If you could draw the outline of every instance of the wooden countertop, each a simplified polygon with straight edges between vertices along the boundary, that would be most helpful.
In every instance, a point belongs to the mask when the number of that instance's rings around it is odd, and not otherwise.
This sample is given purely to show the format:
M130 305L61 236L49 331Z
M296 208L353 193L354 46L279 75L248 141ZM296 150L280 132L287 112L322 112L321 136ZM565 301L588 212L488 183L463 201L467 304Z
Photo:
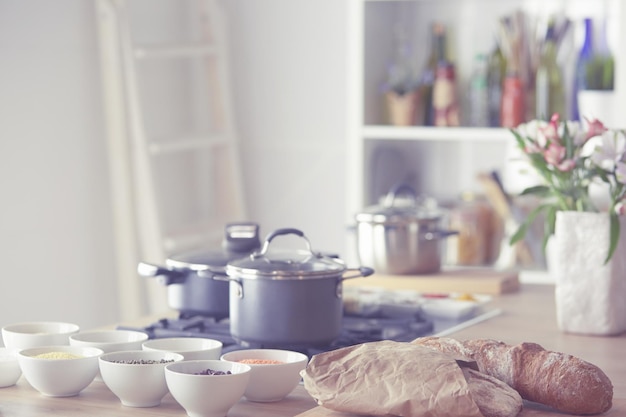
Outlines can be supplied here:
M492 304L494 308L500 308L504 311L496 317L459 331L451 336L460 339L487 338L497 339L513 344L525 341L538 343L547 349L569 353L595 364L604 370L614 384L614 408L605 415L610 416L626 415L626 361L622 360L626 347L626 335L614 337L598 337L566 334L559 331L556 327L552 285L523 284L519 292L494 297ZM0 417L33 416L76 416L95 415L104 417L143 416L186 416L184 410L168 393L160 406L151 408L133 408L123 406L101 381L95 381L77 396L65 398L50 398L37 393L22 376L14 387L0 388ZM242 400L228 412L228 417L292 417L298 415L302 417L340 417L344 414L327 412L315 405L302 386L298 386L287 398L279 402L266 404L254 403ZM531 406L521 412L520 417L565 416ZM146 318L141 324L153 323L153 318Z

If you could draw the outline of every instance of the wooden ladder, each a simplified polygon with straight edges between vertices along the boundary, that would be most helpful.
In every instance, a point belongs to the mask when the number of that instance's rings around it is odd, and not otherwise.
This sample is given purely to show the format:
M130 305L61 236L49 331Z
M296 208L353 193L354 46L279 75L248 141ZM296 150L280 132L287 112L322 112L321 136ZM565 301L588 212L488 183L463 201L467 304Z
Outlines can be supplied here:
M97 0L105 106L109 136L111 173L121 278L125 283L129 278L128 266L136 267L138 260L163 263L170 255L202 246L219 245L225 223L245 219L244 203L240 173L238 144L231 104L226 19L223 10L217 0L158 0L154 1L128 0ZM163 297L162 290L152 289L150 298Z

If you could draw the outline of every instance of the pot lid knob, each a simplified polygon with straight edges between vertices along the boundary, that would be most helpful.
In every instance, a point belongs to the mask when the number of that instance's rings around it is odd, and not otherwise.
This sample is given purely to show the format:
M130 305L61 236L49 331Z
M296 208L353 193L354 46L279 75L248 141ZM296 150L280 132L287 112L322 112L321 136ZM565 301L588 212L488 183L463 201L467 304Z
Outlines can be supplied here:
M226 225L222 246L226 250L232 252L248 253L260 247L261 245L259 237L259 225L251 222L245 222L241 223L231 223Z

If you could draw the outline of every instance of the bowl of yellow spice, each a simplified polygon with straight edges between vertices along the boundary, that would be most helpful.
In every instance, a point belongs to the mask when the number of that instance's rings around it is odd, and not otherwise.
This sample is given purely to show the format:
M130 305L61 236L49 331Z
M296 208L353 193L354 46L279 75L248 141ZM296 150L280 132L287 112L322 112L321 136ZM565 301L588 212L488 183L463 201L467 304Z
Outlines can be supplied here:
M43 395L53 397L65 397L77 395L93 381L99 369L98 358L104 353L101 349L93 347L83 347L60 345L22 349L17 354L18 361L23 374L28 383Z

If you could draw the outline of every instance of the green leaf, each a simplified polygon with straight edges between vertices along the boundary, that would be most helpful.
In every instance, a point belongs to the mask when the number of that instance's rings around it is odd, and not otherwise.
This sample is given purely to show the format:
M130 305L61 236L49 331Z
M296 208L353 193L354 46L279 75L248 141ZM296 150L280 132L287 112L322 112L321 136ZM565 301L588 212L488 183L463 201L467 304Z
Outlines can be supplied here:
M519 241L523 240L527 232L528 226L528 222L527 224L526 222L521 224L517 230L510 239L509 241L509 245L511 246L515 245Z
M536 207L531 211L523 223L519 226L517 230L509 240L509 245L513 245L519 241L525 238L529 227L534 221L537 216L541 211L553 207L548 204L544 204Z
M540 197L544 197L549 196L551 192L549 187L542 185L537 185L539 186L535 186L529 187L523 190L520 194L520 196L530 195L534 195Z
M617 247L619 239L620 229L620 224L618 215L616 214L614 210L611 210L610 219L610 241L609 250L606 258L604 262L605 266L609 262Z

